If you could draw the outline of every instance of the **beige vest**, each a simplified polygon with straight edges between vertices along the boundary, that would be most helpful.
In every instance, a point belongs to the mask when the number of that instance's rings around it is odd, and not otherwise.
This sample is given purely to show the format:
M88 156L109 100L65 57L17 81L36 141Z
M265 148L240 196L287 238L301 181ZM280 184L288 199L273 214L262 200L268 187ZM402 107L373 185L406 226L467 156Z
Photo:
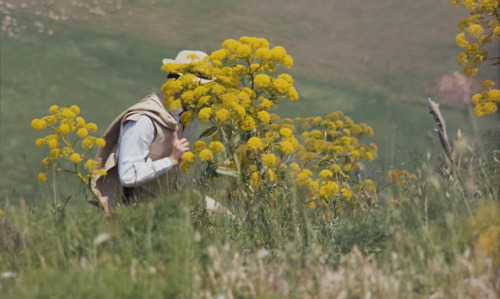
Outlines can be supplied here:
M119 147L119 142L124 123L130 120L137 121L141 115L146 115L150 117L153 122L156 136L154 142L150 145L148 157L154 161L163 158L168 157L172 151L172 135L176 129L179 139L183 136L182 128L171 114L165 110L162 101L163 95L159 92L147 96L140 102L126 110L115 119L105 132L103 137L106 142L106 146L98 150L96 157L98 163L98 167L106 170L108 175L95 177L92 182L92 189L101 205L108 211L112 209L114 205L121 203L124 199L124 189L121 185L118 175L117 167ZM170 170L165 174L141 186L141 193L151 196L170 193L177 185L177 181L179 172L177 167ZM100 204L93 199L93 203Z

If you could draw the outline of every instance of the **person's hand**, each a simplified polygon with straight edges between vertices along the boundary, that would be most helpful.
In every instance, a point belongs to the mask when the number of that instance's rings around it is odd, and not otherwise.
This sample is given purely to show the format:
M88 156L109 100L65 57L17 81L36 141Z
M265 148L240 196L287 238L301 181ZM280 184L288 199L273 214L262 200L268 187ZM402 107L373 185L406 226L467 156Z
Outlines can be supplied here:
M178 165L181 161L182 156L185 152L189 151L190 147L189 141L185 138L179 139L176 131L173 135L172 138L173 138L172 143L172 152L170 156L168 157L171 162L173 166Z

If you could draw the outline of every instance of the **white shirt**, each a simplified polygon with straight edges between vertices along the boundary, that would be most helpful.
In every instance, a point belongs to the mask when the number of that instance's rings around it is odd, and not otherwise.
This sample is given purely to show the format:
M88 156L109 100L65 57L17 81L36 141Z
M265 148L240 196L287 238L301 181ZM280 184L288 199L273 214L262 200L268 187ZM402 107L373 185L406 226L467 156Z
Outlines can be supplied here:
M118 164L118 174L122 185L126 187L138 186L153 179L165 173L174 166L168 157L153 161L148 156L149 152L149 148L155 139L155 130L152 120L146 115L141 115L138 121L127 121L124 125L119 145ZM195 119L190 125L185 127L183 131L183 136L190 140L196 130L197 122ZM179 122L180 120L180 113L172 116Z
M155 129L152 121L147 115L141 115L138 121L127 121L124 125L119 145L118 164L118 174L122 185L126 187L131 187L140 185L157 177L167 172L168 169L172 168L172 163L169 158L164 158L153 161L148 157L149 149L155 138Z

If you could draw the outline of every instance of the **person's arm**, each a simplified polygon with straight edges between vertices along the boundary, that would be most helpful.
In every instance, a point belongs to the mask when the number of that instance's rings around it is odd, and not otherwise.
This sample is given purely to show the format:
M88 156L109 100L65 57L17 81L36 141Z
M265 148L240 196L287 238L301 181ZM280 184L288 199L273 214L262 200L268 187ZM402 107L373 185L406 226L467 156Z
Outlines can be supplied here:
M178 140L176 134L173 135L173 139L172 155L166 158L159 159L155 161L147 157L149 153L149 148L155 138L154 126L152 121L147 115L142 115L137 122L133 121L129 121L125 123L120 141L118 160L118 172L121 184L126 187L136 186L151 180L165 173L167 170L180 163L182 154L189 149L189 143L184 139Z

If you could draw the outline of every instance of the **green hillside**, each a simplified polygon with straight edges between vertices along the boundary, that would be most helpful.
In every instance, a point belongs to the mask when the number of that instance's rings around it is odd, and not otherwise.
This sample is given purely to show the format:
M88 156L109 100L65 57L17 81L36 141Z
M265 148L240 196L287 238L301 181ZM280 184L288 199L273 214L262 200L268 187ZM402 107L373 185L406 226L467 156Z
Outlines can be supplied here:
M42 155L34 146L35 139L41 136L30 128L30 120L44 114L50 105L79 105L85 118L98 123L100 134L119 112L161 86L165 78L160 69L162 58L175 56L180 49L200 49L209 52L218 48L225 39L244 35L264 37L273 45L283 45L294 59L294 67L290 70L301 98L297 103L284 103L278 113L287 116L304 116L321 115L340 110L358 122L366 122L376 130L373 140L379 147L379 158L370 169L378 171L406 163L417 149L440 151L433 129L434 123L427 110L427 88L436 77L459 70L454 58L459 50L454 44L454 37L458 31L456 24L463 12L445 3L438 4L434 1L403 2L394 0L358 4L348 0L334 1L199 1L140 2L126 1L119 6L115 0L102 7L102 14L91 13L88 9L66 6L58 2L52 5L13 10L11 14L17 18L18 27L26 26L15 38L2 33L1 48L0 196L16 201L18 197L32 198L41 189L35 178ZM452 136L455 129L460 128L468 134L477 134L476 129L498 128L498 118L492 117L479 120L471 116L468 108L454 107L444 102L444 113ZM68 17L65 21L45 17L47 10ZM39 33L33 24L42 24L45 32ZM492 70L486 69L482 75L491 75Z

